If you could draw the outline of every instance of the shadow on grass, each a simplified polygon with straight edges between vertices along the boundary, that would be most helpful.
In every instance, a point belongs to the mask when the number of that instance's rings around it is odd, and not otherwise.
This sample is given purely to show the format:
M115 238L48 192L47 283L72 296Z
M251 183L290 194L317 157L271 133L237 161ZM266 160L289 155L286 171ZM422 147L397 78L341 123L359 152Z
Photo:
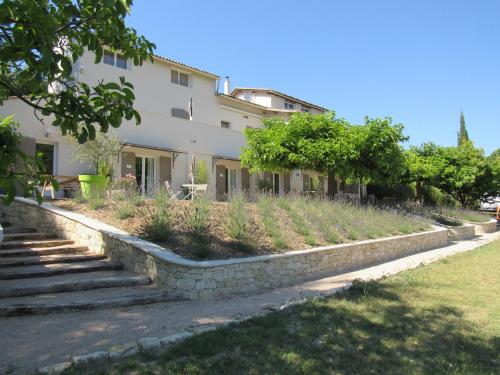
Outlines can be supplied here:
M500 338L488 339L480 336L477 329L470 323L464 320L460 311L453 307L446 305L446 301L435 301L434 307L413 307L401 301L398 294L389 285L372 283L357 283L351 290L333 299L314 302L196 337L176 347L164 354L156 365L169 374L330 374L485 374L500 373Z

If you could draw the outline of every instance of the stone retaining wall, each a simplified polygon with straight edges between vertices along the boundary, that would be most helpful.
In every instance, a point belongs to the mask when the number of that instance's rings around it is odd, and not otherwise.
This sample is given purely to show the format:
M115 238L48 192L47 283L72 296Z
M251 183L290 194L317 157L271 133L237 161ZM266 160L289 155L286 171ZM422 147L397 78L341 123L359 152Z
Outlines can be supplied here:
M449 226L447 227L448 231L448 239L452 241L460 241L474 238L475 236L475 226L470 224L463 224L465 225L457 226L453 226L455 227Z
M475 234L478 235L486 233L492 233L496 231L497 229L497 223L495 219L493 219L490 221L485 223L481 223L469 222L467 223L474 225L475 229Z
M40 231L52 231L62 237L74 240L95 252L104 253L113 260L122 262L127 269L147 275L156 283L170 292L172 297L193 299L208 298L296 284L302 281L310 280L387 261L411 254L443 246L447 243L448 232L447 228L435 227L429 231L413 234L317 248L271 255L223 260L199 261L188 260L168 250L93 219L47 204L40 206L28 199L18 198L9 206L0 206L0 210L6 213L9 221L25 226L34 226Z

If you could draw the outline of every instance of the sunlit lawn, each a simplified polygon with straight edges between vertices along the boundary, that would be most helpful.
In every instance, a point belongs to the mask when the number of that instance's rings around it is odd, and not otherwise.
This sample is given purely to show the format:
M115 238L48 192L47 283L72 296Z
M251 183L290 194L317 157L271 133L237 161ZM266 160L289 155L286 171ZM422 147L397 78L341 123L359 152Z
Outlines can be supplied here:
M357 283L351 290L336 297L312 302L195 337L169 350L158 357L136 357L114 365L107 373L120 374L373 374L500 374L500 240L478 250L460 255L392 277L376 283Z

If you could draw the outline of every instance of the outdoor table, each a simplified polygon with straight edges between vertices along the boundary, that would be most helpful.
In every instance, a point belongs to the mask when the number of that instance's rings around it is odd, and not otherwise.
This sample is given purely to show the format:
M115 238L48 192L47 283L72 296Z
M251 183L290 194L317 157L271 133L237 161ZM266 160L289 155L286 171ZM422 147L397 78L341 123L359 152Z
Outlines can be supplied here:
M197 184L183 184L182 187L190 189L189 190L189 194L183 199L187 199L189 196L191 201L195 198L194 197L196 190Z

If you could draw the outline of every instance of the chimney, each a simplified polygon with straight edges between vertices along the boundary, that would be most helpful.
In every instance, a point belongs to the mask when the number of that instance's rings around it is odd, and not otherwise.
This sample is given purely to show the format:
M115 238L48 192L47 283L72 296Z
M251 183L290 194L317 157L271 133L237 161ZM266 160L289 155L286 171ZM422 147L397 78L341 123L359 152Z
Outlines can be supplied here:
M230 83L229 76L227 76L225 77L224 86L224 94L226 95L230 95Z

